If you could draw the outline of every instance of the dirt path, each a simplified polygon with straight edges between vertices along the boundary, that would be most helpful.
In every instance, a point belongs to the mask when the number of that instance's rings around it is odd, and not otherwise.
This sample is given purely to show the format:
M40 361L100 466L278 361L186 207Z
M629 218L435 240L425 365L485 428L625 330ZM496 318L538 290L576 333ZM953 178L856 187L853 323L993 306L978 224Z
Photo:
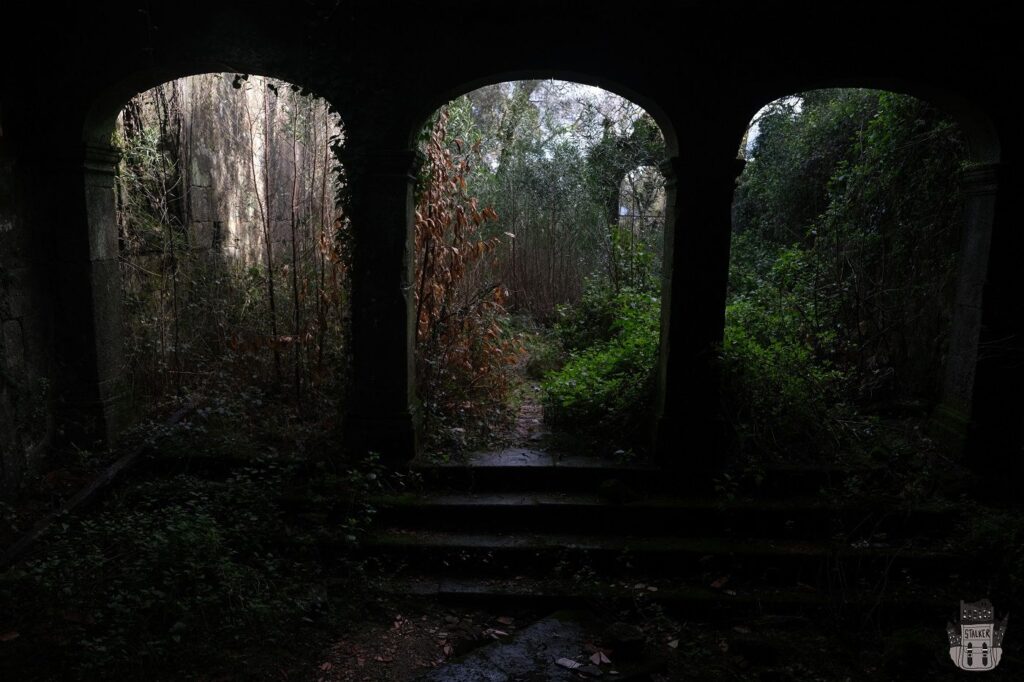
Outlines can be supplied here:
M544 420L544 411L540 399L539 385L527 384L523 390L523 399L519 409L513 429L513 446L535 446L546 439L550 432Z

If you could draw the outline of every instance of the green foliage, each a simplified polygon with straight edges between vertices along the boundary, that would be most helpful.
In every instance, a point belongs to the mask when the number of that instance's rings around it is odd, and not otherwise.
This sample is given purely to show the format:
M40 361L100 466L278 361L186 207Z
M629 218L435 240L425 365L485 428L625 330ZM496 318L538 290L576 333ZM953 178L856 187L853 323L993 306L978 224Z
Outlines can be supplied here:
M348 598L338 600L333 587L359 586L359 565L345 556L363 537L375 512L369 498L382 490L381 464L374 457L339 467L317 457L331 439L322 425L301 426L279 416L288 409L263 400L258 393L239 393L211 401L176 426L148 428L138 434L158 448L141 463L136 478L123 482L101 507L80 518L68 518L52 527L29 560L0 577L0 621L15 626L22 636L3 650L4 665L34 673L32 679L181 679L202 670L224 668L243 678L262 653L294 648L297 635L312 640L318 622L346 614ZM322 541L341 547L334 570L327 572L318 555Z
M636 286L631 279L643 268L658 269L663 222L658 201L663 182L658 172L635 173L639 167L649 172L664 156L663 140L656 124L637 106L609 93L586 92L570 82L529 80L504 83L479 89L451 103L450 133L472 145L479 144L484 163L477 164L466 178L473 194L500 216L486 234L499 236L504 241L490 270L510 289L509 306L516 313L529 313L544 324L555 321L557 305L580 301L584 279L600 272L617 286ZM631 243L642 244L651 257L647 262L620 260L641 251L620 249L627 234ZM619 216L620 203L630 209L631 215Z
M727 401L743 450L834 453L846 446L857 412L887 402L934 399L938 392L951 314L960 218L959 171L965 154L962 137L954 124L936 109L914 98L875 90L817 90L774 102L758 119L759 131L737 189L729 296L723 352Z
M31 599L30 606L60 624L69 618L82 626L69 633L61 650L69 673L84 677L148 667L157 662L169 662L177 651L197 648L205 641L222 641L229 647L255 642L256 638L280 636L270 631L299 619L316 595L313 583L301 584L308 570L276 553L277 548L266 544L267 534L282 527L269 498L278 479L277 472L247 470L234 475L225 486L183 475L138 486L113 506L76 523L64 523L47 545L45 556L26 564L27 584L15 599Z
M578 308L564 308L558 330L565 348L569 351L569 359L561 369L548 375L543 384L545 415L557 424L592 427L591 436L613 435L622 446L635 446L650 408L660 329L660 300L649 293L626 288L616 292L597 281L591 281Z
M808 255L798 247L780 249L772 261L761 244L743 234L733 240L733 278L737 285L726 311L726 325L723 346L723 382L727 409L735 421L741 451L776 452L784 449L788 458L796 455L799 449L834 452L836 444L829 417L842 393L843 374L830 359L836 338L827 310L813 305L813 267Z
M951 312L960 219L959 171L964 157L964 142L954 123L931 106L907 96L868 90L817 90L771 104L758 121L760 131L736 192L736 234L761 243L759 247L738 240L739 259L733 255L732 297L745 297L770 265L787 257L785 250L794 247L802 251L800 272L791 272L784 287L793 293L788 313L804 318L798 335L811 332L820 338L824 324L835 338L824 339L831 350L827 357L851 372L851 389L860 399L877 400L892 397L933 397L937 392Z
M541 380L549 373L560 369L566 361L566 354L556 334L549 328L531 324L523 334L524 346L526 356L525 375L532 380Z

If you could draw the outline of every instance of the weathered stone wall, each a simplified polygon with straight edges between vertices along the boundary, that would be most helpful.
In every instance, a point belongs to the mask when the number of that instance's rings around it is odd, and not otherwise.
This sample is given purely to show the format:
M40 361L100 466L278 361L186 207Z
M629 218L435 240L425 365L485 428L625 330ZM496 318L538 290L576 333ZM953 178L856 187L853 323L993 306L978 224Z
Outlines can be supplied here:
M254 116L261 116L259 102L243 102L243 98L253 100L250 94L233 88L229 75L211 74L182 79L175 84L183 98L184 127L189 153L187 170L190 226L197 245L221 250L226 254L249 262L259 257L259 214L253 189L252 164L248 125L243 104L248 104Z
M0 129L0 492L11 490L38 464L49 432L46 358L48 354L46 304L40 298L44 292L32 282L31 235L24 220L14 209L22 202L22 183L16 162L4 152Z
M258 202L265 201L264 173L270 173L270 231L276 261L285 256L291 240L291 187L297 167L300 176L309 166L308 154L315 154L321 166L327 143L324 130L307 125L309 115L319 122L327 105L321 100L312 101L294 95L287 86L277 85L277 94L267 88L268 78L252 76L234 88L235 74L207 74L180 79L173 84L181 101L183 120L182 141L187 150L188 218L195 245L219 250L227 257L246 263L265 262L262 218ZM291 127L297 119L300 127L293 157ZM299 207L299 213L310 213L307 207ZM334 121L330 132L337 132L337 125ZM265 155L264 145L269 144L269 153ZM331 193L326 201L334 201Z

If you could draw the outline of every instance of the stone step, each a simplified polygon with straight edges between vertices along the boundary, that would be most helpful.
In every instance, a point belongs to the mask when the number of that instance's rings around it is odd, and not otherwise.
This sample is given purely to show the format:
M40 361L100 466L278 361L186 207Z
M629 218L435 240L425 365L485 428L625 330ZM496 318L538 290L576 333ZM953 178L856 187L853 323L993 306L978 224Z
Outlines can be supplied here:
M761 497L786 497L811 495L845 489L871 490L875 481L885 473L883 468L845 467L830 465L772 465L757 473L723 473L711 479L690 475L684 470L666 470L650 462L621 462L578 455L560 455L527 448L510 448L502 451L474 454L464 460L440 461L415 460L411 464L412 471L418 474L429 488L456 491L491 492L510 492L521 490L572 492L584 491L597 492L610 482L640 491L675 494L755 494Z
M532 491L488 493L438 493L387 495L374 499L380 525L462 532L502 530L507 532L538 530L606 534L706 536L712 534L733 537L763 537L773 535L786 539L818 537L893 538L948 533L958 518L956 509L947 505L921 505L910 510L861 503L838 506L823 497L791 500L764 499L718 499L707 497L646 496L625 501L609 500L615 493L605 494Z
M582 568L606 575L632 575L638 572L684 579L730 576L782 584L806 583L815 587L835 581L916 580L955 573L967 567L969 560L936 547L904 545L881 546L864 543L829 544L811 541L706 537L539 534L480 534L403 529L389 529L370 536L364 544L364 551L391 566L409 565L419 570L437 570L451 576L547 575L556 570L577 572Z
M465 491L513 491L517 490L578 491L596 491L607 481L617 481L624 485L647 490L668 490L677 485L675 481L666 477L659 467L646 463L617 463L613 461L579 456L561 456L523 448L512 448L498 452L473 455L466 461L440 462L432 461L414 461L410 467L431 488Z
M425 573L418 573L380 580L377 588L381 593L396 596L436 598L447 602L497 608L585 608L600 604L605 608L627 607L645 603L658 605L689 620L707 619L717 623L749 622L753 616L762 619L807 617L819 623L823 617L831 624L863 625L868 622L888 626L935 624L936 633L958 608L959 593L943 589L917 590L887 586L883 589L814 590L804 586L789 587L767 586L717 589L701 583L659 580L638 583L612 582L578 582L553 578L510 577L504 578L458 577Z

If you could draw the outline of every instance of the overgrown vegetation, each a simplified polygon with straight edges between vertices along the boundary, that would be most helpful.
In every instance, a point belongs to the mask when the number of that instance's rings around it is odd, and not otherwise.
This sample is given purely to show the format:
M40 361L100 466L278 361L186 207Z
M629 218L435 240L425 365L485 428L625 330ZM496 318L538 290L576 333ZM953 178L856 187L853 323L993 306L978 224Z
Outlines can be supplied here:
M662 141L656 125L639 107L610 93L565 82L530 80L487 86L450 103L441 113L427 143L428 163L417 224L417 277L420 301L443 294L448 311L444 326L432 322L435 335L461 333L439 345L423 332L431 317L420 314L419 392L433 418L436 448L456 440L447 433L495 433L512 417L507 403L514 381L509 372L522 366L543 384L543 399L549 420L566 427L584 427L594 434L615 432L629 448L647 412L658 336L658 277L663 219L661 174L651 166L662 160ZM435 233L440 223L428 221L426 205L444 207L454 200L445 236ZM536 355L520 363L520 348L529 348ZM462 203L465 221L458 224L458 203Z
M294 403L314 412L324 401L333 406L343 390L347 294L345 220L335 204L340 172L333 152L344 142L339 122L324 102L271 79L214 74L173 81L136 96L123 111L116 139L124 154L118 182L120 245L129 388L136 405L144 408L170 396L181 397L195 391L214 390L230 377L289 394Z
M270 663L285 671L303 654L296 641L315 644L355 607L361 576L358 564L348 558L374 515L368 497L382 488L383 474L373 460L345 468L320 454L335 434L280 418L278 406L246 392L234 398L216 400L173 428L150 428L144 437L160 444L116 494L86 516L64 519L50 529L30 558L0 578L0 621L14 628L5 632L5 666L22 671L24 679L178 679L197 670L226 672L233 677L262 676Z
M564 316L556 326L556 332L569 356L562 368L548 374L543 384L545 413L556 426L579 427L589 434L588 445L602 440L614 450L633 447L643 443L652 407L653 389L652 370L656 363L660 326L660 298L652 292L627 288L617 291L595 280L586 290L580 304L574 308L564 308Z
M431 128L425 144L427 161L417 203L415 230L416 281L415 295L417 382L426 410L428 434L435 443L452 430L461 435L454 440L473 442L487 439L489 431L509 418L506 406L512 386L510 366L518 361L522 348L520 340L507 331L507 315L503 305L507 292L502 282L493 280L491 268L500 240L497 236L483 237L487 224L498 220L498 215L490 206L481 206L477 198L469 195L467 179L480 156L480 140L470 144L458 137L449 138L449 111L443 108Z
M858 450L858 440L870 443L876 415L924 414L937 398L951 316L960 234L959 170L965 159L963 138L952 121L932 106L912 97L877 91L849 89L807 92L772 103L757 118L758 135L746 151L749 160L738 183L724 352L726 386L724 393L735 422L740 449L749 453L820 457Z

